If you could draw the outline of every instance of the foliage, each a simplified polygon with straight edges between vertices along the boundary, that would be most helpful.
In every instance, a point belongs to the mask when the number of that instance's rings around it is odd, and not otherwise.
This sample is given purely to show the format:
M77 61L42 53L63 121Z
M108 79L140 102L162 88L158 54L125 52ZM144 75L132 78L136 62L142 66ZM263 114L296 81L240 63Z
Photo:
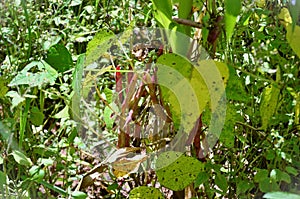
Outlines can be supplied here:
M255 1L183 0L153 1L77 0L61 1L51 0L29 1L16 1L6 0L0 6L0 68L0 149L2 155L0 159L0 196L6 198L155 198L190 196L194 198L299 198L299 172L300 168L299 143L300 120L299 17L299 1ZM171 40L154 47L145 47L148 51L144 55L127 45L131 33L141 26L150 28L161 27L168 29L158 38L163 40L165 34ZM212 59L200 58L191 55L187 44L189 36L206 50ZM188 152L179 152L174 149L164 152L159 150L182 138L187 138ZM209 132L218 132L222 133L214 146L207 146ZM151 121L163 124L164 128L158 128L157 133L144 134L143 128L153 128ZM221 130L210 126L218 122L224 123ZM148 45L139 34L136 43ZM171 68L177 75L165 78ZM199 74L198 70L211 75L207 79ZM99 64L103 69L96 70L93 63ZM155 67L140 68L153 62ZM209 87L223 92L211 93ZM118 44L115 36L122 33ZM158 120L152 113L160 116L164 120ZM177 85L171 89L162 85ZM209 100L213 94L217 102ZM222 103L225 91L227 100ZM212 81L217 80L217 86L213 86ZM86 105L82 98L90 100ZM94 151L97 145L101 150ZM141 35L143 28L138 29ZM161 65L169 68L157 67Z

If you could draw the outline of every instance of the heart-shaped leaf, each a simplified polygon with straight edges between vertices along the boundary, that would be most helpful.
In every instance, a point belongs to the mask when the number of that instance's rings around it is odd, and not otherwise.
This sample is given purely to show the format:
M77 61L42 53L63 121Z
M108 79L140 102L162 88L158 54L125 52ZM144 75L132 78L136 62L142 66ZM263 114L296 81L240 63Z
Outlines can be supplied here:
M160 154L157 160L156 168L158 169L156 172L159 182L164 186L172 190L177 191L182 190L190 184L196 179L198 175L204 168L204 164L198 160L192 157L187 156L179 152L171 151Z

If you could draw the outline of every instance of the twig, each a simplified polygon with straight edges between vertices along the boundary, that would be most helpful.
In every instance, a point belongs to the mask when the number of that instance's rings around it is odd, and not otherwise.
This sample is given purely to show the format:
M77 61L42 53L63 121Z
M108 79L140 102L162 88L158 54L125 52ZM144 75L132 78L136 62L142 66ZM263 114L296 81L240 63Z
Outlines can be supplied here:
M181 24L197 28L201 29L203 27L202 24L199 23L191 20L179 18L177 17L173 17L172 19L179 24Z
M253 130L257 132L263 136L266 137L266 134L263 132L260 131L263 129L259 128L256 128L248 124L240 122L241 121L236 121L236 125L237 124L244 126Z

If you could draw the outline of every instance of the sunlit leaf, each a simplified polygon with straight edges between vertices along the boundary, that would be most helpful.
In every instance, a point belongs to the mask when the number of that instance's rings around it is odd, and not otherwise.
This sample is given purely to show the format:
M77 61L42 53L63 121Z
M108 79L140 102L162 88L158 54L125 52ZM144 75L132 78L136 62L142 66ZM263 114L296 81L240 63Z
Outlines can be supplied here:
M298 22L300 14L300 4L299 0L294 0L290 2L289 6L289 10L291 15L292 21L292 26L293 32L296 25L297 21Z
M87 194L83 192L79 191L76 191L72 192L71 196L72 194L72 198L77 199L86 199L87 198Z
M225 122L222 132L220 135L219 140L227 147L234 147L235 135L234 131L234 127L236 123L237 119L237 115L236 110L232 105L228 105L230 106L227 106Z
M286 38L289 44L298 57L300 58L300 26L296 25L293 31L292 25L287 25L286 30L287 28L287 31Z
M264 194L263 198L272 199L300 199L300 195L295 194L286 192L272 192Z
M80 5L82 2L82 0L72 0L70 5L71 7L74 6Z
M160 57L157 62L158 66L158 70L157 75L158 83L161 87L163 97L166 102L170 104L170 108L174 124L178 129L182 119L182 125L188 133L192 128L194 124L200 114L198 107L197 100L195 92L192 87L192 84L188 82L192 75L193 66L185 59L179 55L173 54L165 54ZM203 86L201 84L199 90L207 85ZM183 120L182 115L186 115Z
M31 179L37 181L39 181L44 178L45 174L45 171L38 166L37 165L33 165L29 170L29 174L31 175Z
M53 116L53 118L58 118L56 119L65 118L69 118L69 106L65 106L64 108Z
M22 102L25 101L25 98L21 96L15 91L10 91L6 93L6 97L7 96L12 98L12 105L11 107L12 109L17 106Z
M80 101L82 90L82 84L81 86L82 80L83 72L85 55L83 54L78 57L76 65L72 75L73 77L72 86L74 93L72 97L72 118L76 121L80 121Z
M52 68L49 64L44 61L34 61L26 65L24 69L18 73L16 77L12 79L8 86L29 85L30 87L41 86L48 84L54 84L55 81L58 76L58 74L56 70ZM29 71L34 69L38 71L34 73Z
M278 16L279 19L284 26L285 24L285 26L289 24L292 24L292 19L288 9L286 8L282 8Z
M152 0L154 7L154 16L157 21L165 28L169 28L170 25L172 21L172 7L171 0L163 0L165 1L157 0Z
M12 153L12 154L16 162L21 165L26 166L31 166L33 164L31 160L29 160L31 159L25 156L27 155L24 155L21 151L15 150Z
M182 153L173 151L168 151L160 154L157 160L156 166L158 170L156 172L159 182L164 186L172 190L177 191L182 190L195 180L200 172L204 170L204 164L195 158L184 155Z
M186 132L190 132L198 118L210 101L213 114L217 114L217 107L219 101L224 95L225 89L225 85L229 77L229 72L226 64L219 62L215 62L212 60L203 60L194 66L186 59L174 53L172 54L165 54L159 57L157 61L158 67L157 77L158 83L161 87L162 95L165 102L169 103L173 121L176 128L183 128Z
M112 103L113 97L113 91L110 89L106 87L107 88L104 88L103 92L104 92L106 100L108 103Z
M112 114L113 112L110 108L106 106L104 110L103 117L104 122L105 122L107 130L108 129L112 129L114 122L114 118L112 118Z
M236 25L237 16L239 15L241 8L241 0L226 0L225 3L225 26L227 42L228 40L229 42L234 31L235 23Z
M161 199L165 198L163 194L161 193L159 189L152 187L143 186L139 186L131 190L129 195L129 199L148 199L150 198Z
M265 131L269 125L270 119L272 118L276 111L280 94L280 90L278 87L271 85L266 87L265 88L262 95L262 100L260 106L260 111L262 122L262 127Z
M86 54L85 64L86 66L91 64L95 62L100 58L105 55L106 52L107 54L107 51L112 45L116 37L115 36L111 31L101 29L88 44Z

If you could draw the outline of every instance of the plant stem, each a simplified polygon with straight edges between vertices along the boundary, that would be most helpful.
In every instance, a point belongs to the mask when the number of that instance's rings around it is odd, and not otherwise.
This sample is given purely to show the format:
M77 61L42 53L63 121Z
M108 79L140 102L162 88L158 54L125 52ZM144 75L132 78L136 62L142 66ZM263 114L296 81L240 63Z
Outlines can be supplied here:
M27 60L28 58L28 61L31 56L32 43L31 38L31 28L30 21L26 5L26 0L22 0L21 2L23 10L24 10L24 14L25 16L26 22L28 33L28 41L29 45L27 53Z

